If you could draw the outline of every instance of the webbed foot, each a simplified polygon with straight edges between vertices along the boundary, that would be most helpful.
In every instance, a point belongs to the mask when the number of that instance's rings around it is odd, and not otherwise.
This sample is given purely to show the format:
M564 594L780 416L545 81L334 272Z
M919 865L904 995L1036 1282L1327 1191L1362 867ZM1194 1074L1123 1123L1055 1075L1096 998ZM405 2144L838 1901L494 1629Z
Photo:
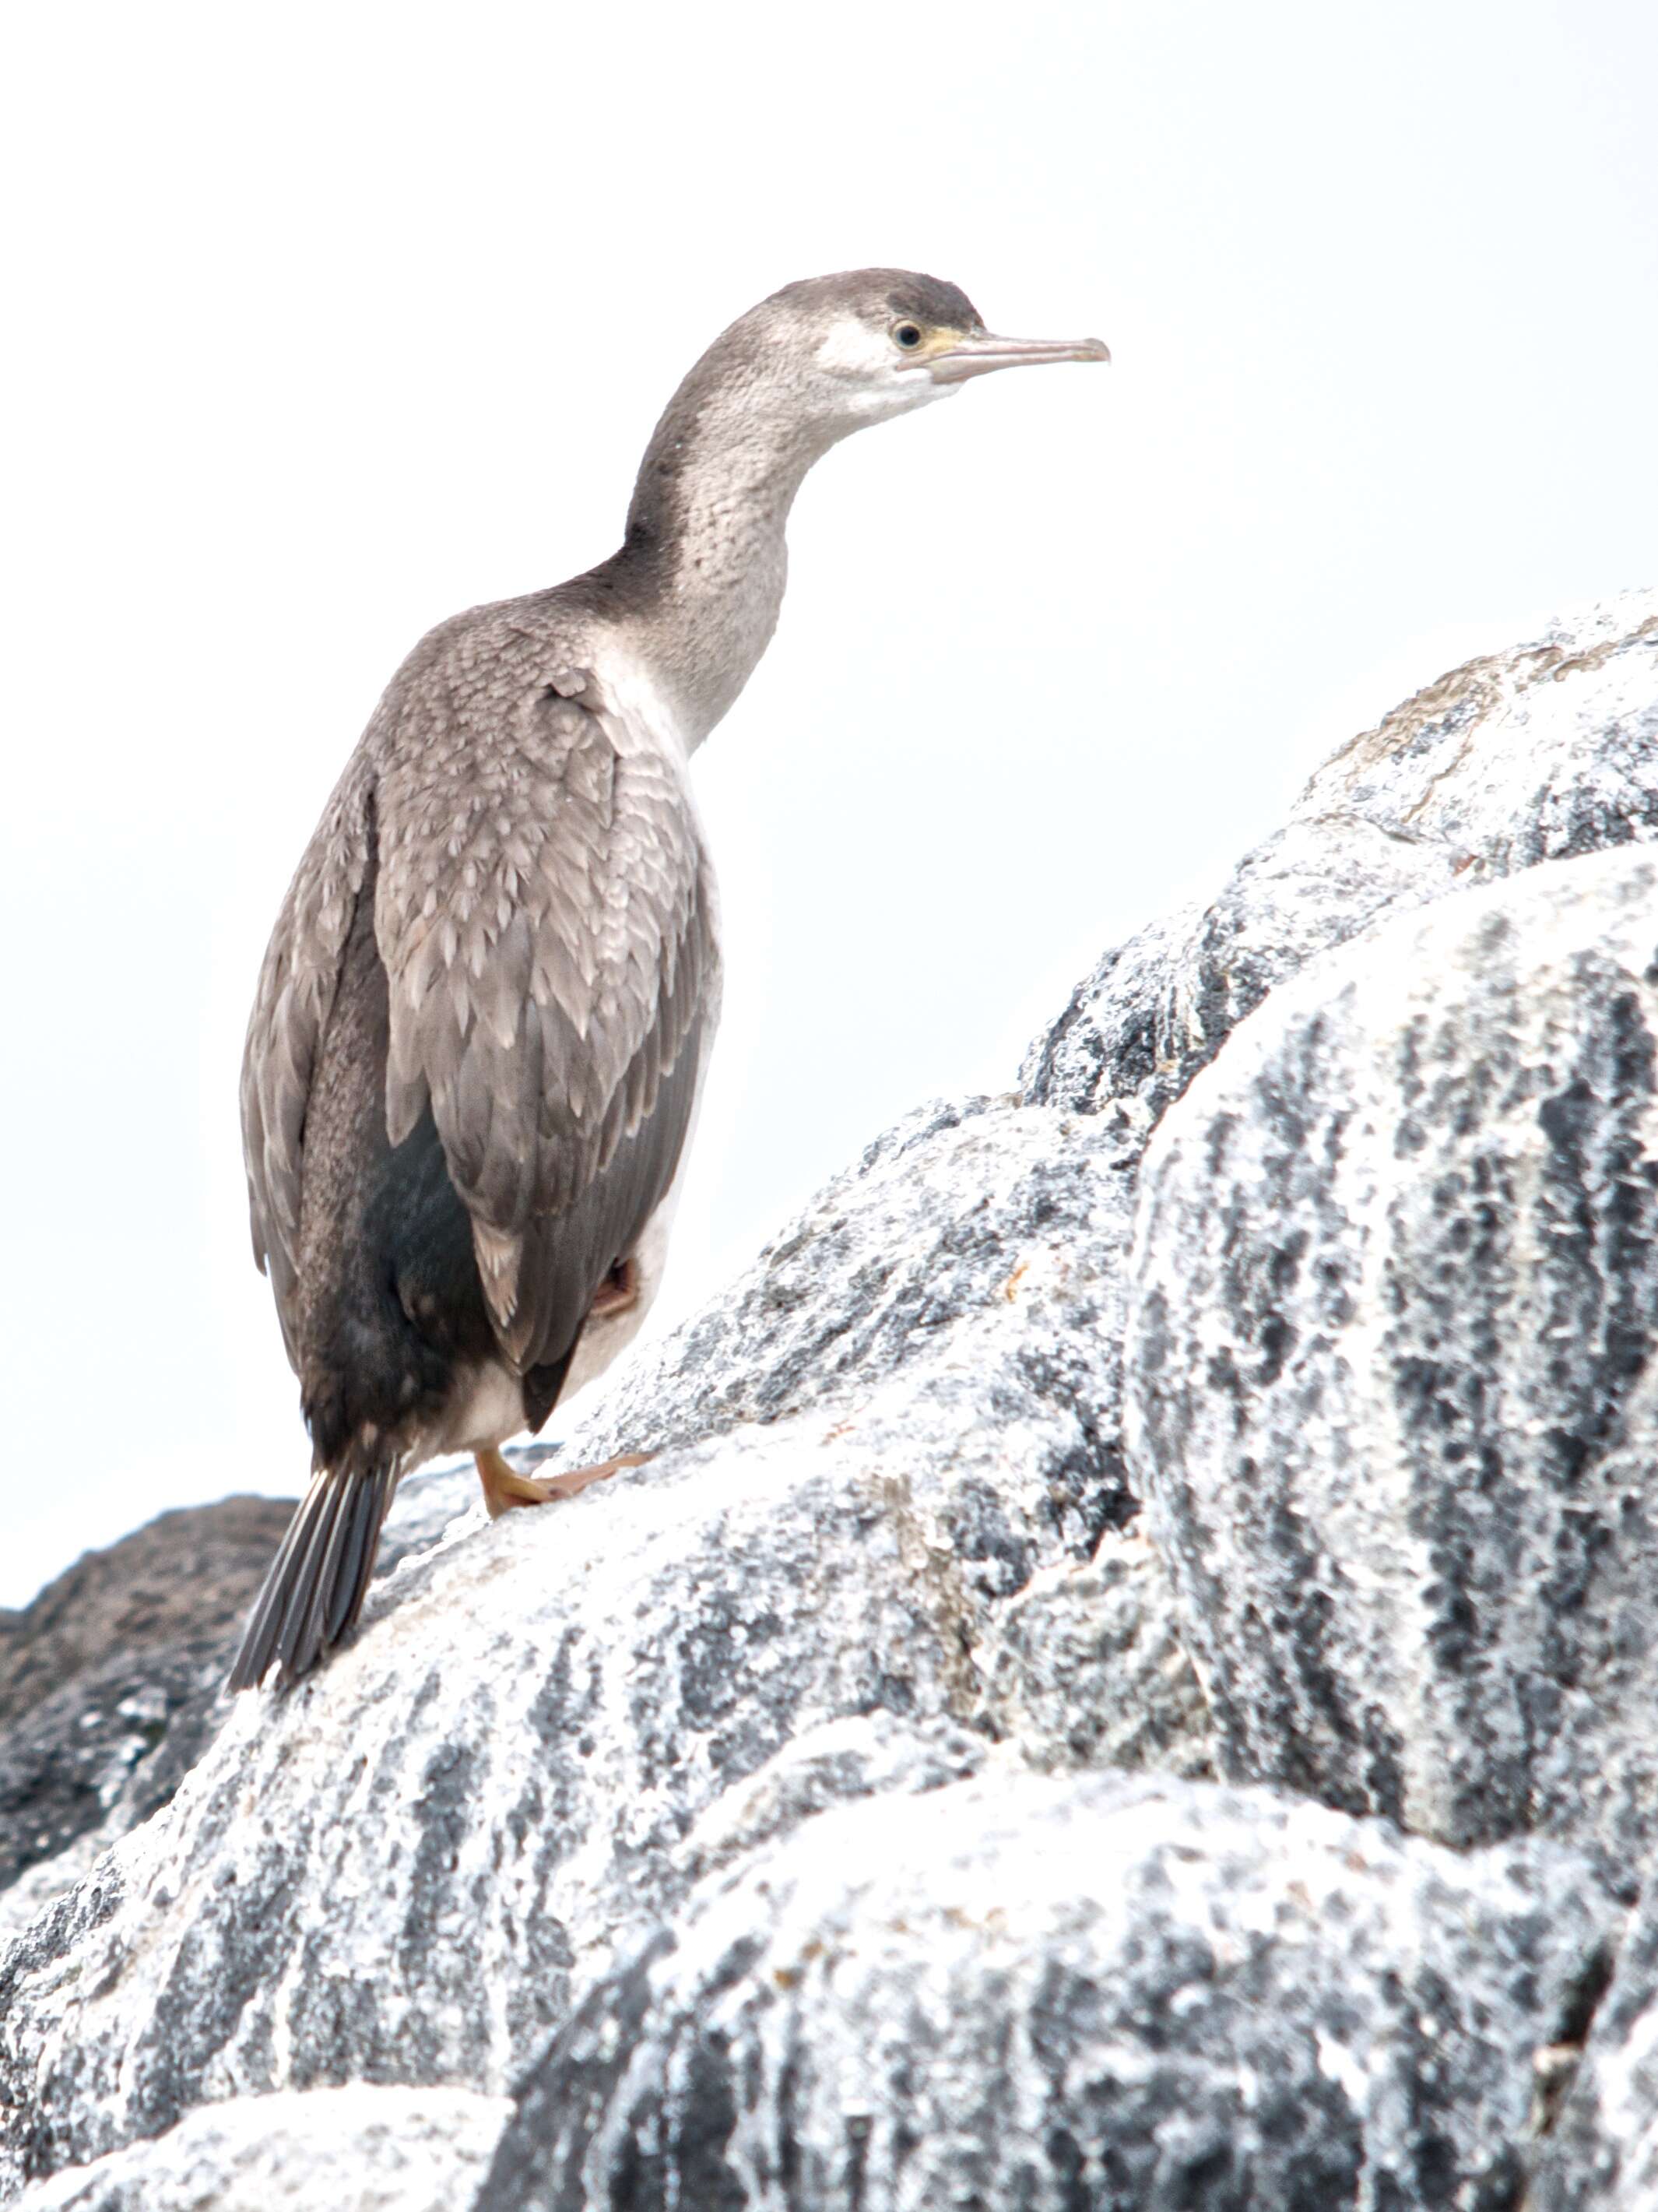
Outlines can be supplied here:
M646 1464L653 1454L622 1454L604 1462L538 1479L514 1471L496 1448L488 1448L474 1455L488 1512L492 1520L513 1507L531 1505L573 1498L588 1486L620 1471Z

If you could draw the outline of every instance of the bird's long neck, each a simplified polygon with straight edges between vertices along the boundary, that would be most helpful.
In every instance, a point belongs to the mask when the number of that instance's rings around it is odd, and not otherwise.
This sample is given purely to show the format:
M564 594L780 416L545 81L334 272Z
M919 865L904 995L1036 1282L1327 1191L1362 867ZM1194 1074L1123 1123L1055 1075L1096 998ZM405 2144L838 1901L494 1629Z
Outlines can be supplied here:
M595 575L608 578L628 640L657 689L670 701L689 749L699 744L733 702L765 650L776 624L786 578L786 526L792 503L806 471L834 439L808 434L792 410L771 403L750 377L718 374L720 363L706 359L683 385L657 427L637 477L623 547Z

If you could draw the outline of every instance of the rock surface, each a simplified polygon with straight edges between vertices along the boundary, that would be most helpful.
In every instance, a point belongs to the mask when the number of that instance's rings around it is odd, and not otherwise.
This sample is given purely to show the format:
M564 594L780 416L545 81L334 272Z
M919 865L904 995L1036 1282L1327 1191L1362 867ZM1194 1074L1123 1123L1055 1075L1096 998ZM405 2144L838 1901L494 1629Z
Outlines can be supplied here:
M1453 670L1333 753L1314 776L1282 829L1245 857L1214 902L1163 918L1108 954L1026 1060L1024 1095L1033 1102L1113 1113L1143 1136L1263 997L1316 956L1351 939L1387 916L1554 860L1658 837L1658 591L1647 589L1558 621L1540 639Z
M92 2166L69 2169L26 2193L21 2212L468 2212L509 2108L502 2101L441 2088L416 2091L358 2087L206 2106L159 2137L113 2154Z
M1621 1950L1615 1977L1594 2018L1594 2031L1544 2155L1527 2212L1652 2212L1658 2204L1658 1895L1650 1887Z
M46 1588L27 1608L0 1617L0 1933L20 1925L91 1866L101 1851L166 1803L223 1717L222 1686L244 1616L292 1510L292 1501L238 1496L206 1507L171 1511L106 1550L88 1555Z
M1580 1863L1535 1847L1460 1857L1271 1795L1093 1777L1080 1784L1004 1772L938 1791L902 1809L878 1801L829 1813L761 1857L736 1881L708 1886L679 1917L677 1948L634 1961L598 1986L525 2086L479 2201L493 2212L665 2212L668 2207L965 2206L1055 2212L1075 2207L1493 2207L1511 2204L1524 2168L1535 2049L1569 2033L1600 1971L1606 1916Z
M1118 1452L1117 1352L1138 1149L1092 1117L1030 1110L1011 1100L977 1100L921 1108L871 1146L853 1171L833 1181L726 1293L675 1334L631 1362L565 1447L573 1463L626 1449L659 1449L806 1413L856 1410L859 1435L878 1425L938 1438L959 1436L987 1471L990 1502L1011 1461L1048 1492L1044 1512L1069 1553L1085 1557L1103 1527L1121 1525L1133 1510ZM1023 1586L1031 1562L1010 1560L998 1589ZM975 1437L975 1425L987 1415L1005 1438ZM1022 1450L1022 1422L1033 1422L1034 1457Z
M1196 1778L1214 1775L1213 1731L1206 1702L1175 1624L1175 1608L1161 1555L1137 1527L1103 1534L1090 1562L1044 1567L1001 1611L975 1660L983 1688L975 1720L999 1741L1016 1744L1024 1759L1038 1769L1106 1766L1127 1770L1152 1769Z
M672 1911L703 1859L698 1823L766 1771L774 1786L756 1834L809 1815L839 1789L925 1790L972 1762L959 1741L979 1698L973 1654L995 1608L1042 1567L1083 1558L1127 1504L1114 1460L1096 1451L1092 1392L1114 1342L1129 1200L1109 1132L1089 1119L995 1105L918 1117L879 1146L648 1373L679 1367L645 1392L665 1438L705 1401L711 1436L556 1510L484 1524L477 1510L378 1580L358 1641L297 1693L244 1698L169 1808L19 1942L0 1972L6 2155L16 2180L104 2155L213 2098L369 2080L502 2089L613 1951ZM778 1769L833 1723L852 1737L789 1781Z
M1564 862L1391 923L1275 994L1166 1120L1145 1160L1127 1352L1132 1453L1211 1697L1228 1773L1265 1777L1461 1844L1536 1830L1592 1842L1628 1881L1658 1825L1658 854L1634 850Z
M1648 1860L1653 1637L1643 1446L1651 1256L1648 1045L1658 886L1646 854L1573 855L1658 840L1658 594L1634 595L1442 681L1339 753L1209 908L1156 926L1108 957L1029 1059L1025 1097L928 1107L887 1133L701 1316L631 1358L564 1443L568 1462L654 1449L657 1460L563 1506L486 1524L470 1472L405 1485L359 1637L298 1692L214 1702L242 1598L142 1642L87 1632L72 1602L0 1630L0 1684L22 1682L0 1846L40 1852L5 1893L17 1938L0 1951L0 2202L78 2209L296 2203L874 2210L888 2203L1176 2212L1515 2207L1540 2149L1561 2207L1596 2203L1594 2174L1643 2174L1643 1933L1622 1950L1621 1905ZM1122 1338L1133 1305L1133 1476L1125 1454ZM81 1774L80 1811L53 1826L55 1777ZM1328 1802L1216 1784L1217 1764ZM1396 1045L1420 1030L1409 1096Z

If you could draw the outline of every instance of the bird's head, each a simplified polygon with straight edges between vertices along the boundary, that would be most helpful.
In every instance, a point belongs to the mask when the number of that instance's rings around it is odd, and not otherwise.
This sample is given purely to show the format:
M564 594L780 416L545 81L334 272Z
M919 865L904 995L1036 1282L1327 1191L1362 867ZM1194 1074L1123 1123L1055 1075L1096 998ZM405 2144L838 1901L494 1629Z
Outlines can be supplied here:
M953 393L968 380L1001 368L1078 361L1109 362L1109 350L1099 339L1019 339L992 335L967 295L951 283L914 271L876 267L796 282L771 295L733 324L712 350L747 387L747 402L790 406L827 441Z
M1099 339L1022 340L992 335L968 297L954 285L914 271L876 267L796 282L762 301L725 330L686 375L658 422L638 471L623 549L587 579L590 592L613 613L634 592L646 610L645 650L698 743L739 691L775 625L787 568L782 536L792 501L811 465L851 432L920 407L993 370L1060 362L1110 360Z

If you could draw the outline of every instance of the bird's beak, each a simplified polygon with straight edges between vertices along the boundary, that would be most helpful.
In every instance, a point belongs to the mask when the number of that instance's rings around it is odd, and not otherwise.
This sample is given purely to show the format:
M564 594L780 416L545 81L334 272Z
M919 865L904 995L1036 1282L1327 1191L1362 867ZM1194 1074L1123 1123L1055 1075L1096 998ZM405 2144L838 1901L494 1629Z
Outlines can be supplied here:
M926 364L935 383L953 384L1001 368L1063 362L1111 362L1110 351L1103 342L1094 338L1074 340L1026 340L983 333L953 339L946 348L932 356Z

